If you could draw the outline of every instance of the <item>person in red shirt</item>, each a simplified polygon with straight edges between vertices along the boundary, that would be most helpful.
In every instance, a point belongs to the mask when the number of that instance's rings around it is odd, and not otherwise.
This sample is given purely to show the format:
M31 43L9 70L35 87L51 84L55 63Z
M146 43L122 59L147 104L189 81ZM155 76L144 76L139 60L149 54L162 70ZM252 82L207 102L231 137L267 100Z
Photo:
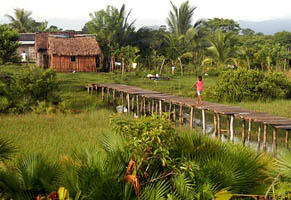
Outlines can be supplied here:
M204 104L202 102L202 97L201 97L203 90L203 83L202 76L199 76L197 81L193 84L192 88L193 90L195 85L197 87L197 91L198 97L197 104L202 104L200 105Z

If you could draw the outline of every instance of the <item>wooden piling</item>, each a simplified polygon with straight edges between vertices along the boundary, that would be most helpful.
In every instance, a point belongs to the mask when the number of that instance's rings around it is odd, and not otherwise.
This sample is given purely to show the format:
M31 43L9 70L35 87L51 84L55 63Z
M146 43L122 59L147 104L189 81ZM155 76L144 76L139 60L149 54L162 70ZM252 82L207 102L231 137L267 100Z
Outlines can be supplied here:
M216 137L217 135L217 117L216 113L213 113L214 120L213 125L214 123L214 133Z
M202 109L202 133L205 134L206 134L206 122L205 109Z
M217 113L217 131L218 137L221 137L221 120L220 115L221 114Z
M277 128L274 127L273 130L273 153L276 154L277 146Z
M194 106L191 106L190 109L190 128L192 129L194 127L193 124L194 110Z
M114 94L112 94L113 98L113 105L116 106L116 89L114 89L112 93Z
M124 113L124 101L123 92L120 92L121 103L122 109L122 113Z
M97 98L98 96L98 85L95 85L96 94L95 92Z
M260 151L261 141L261 124L259 124L258 131L257 144L257 150Z
M87 91L89 95L90 93L90 85L87 85Z
M250 143L251 137L251 133L252 123L251 119L249 119L248 128L248 134L247 139L248 143Z
M140 114L143 115L144 114L143 107L143 97L141 97L140 100Z
M247 120L243 119L242 128L242 144L245 145L245 144L246 136L245 138L246 134L245 136L246 132L246 121Z
M162 100L159 100L159 115L162 115Z
M149 98L148 100L148 113L150 116L151 112L151 102Z
M172 103L170 101L169 108L169 118L171 121L171 113L172 107Z
M180 110L179 121L180 125L183 125L183 106L184 105L180 104Z
M230 118L228 114L227 116L227 129L228 141L230 138Z
M166 102L164 102L164 103L164 112L166 113L168 109L167 110L168 106Z
M233 144L234 142L234 115L230 115L230 139Z
M147 98L143 97L143 112L144 110L143 114L146 115L146 99Z
M264 129L263 142L263 148L265 152L267 149L267 124L264 124Z
M102 102L104 102L104 87L102 87Z
M131 108L131 109L134 113L135 109L135 97L136 96L132 95Z
M176 104L174 104L174 110L173 108L174 113L173 114L173 119L175 123L176 121Z
M131 108L130 105L130 97L129 93L126 94L127 106L127 111L129 115L130 113Z
M94 89L92 84L91 86L90 84L91 96L93 95L93 89Z
M152 116L155 112L155 100L152 99Z
M139 108L140 110L139 105L139 97L140 96L136 95L136 110L138 118L140 115L140 111Z
M107 88L107 103L110 103L110 90L111 89Z
M285 146L288 150L289 149L288 144L288 136L289 132L290 131L286 130L285 141Z

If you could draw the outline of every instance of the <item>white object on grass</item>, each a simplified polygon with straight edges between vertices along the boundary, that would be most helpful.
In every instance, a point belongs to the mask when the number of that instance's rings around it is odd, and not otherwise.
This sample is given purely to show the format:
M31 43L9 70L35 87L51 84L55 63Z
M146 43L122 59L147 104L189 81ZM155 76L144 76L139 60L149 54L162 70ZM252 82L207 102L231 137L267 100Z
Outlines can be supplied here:
M122 106L123 105L120 105L116 107L116 111L119 113L122 113L122 109L123 109L123 112L126 113L127 113L127 108Z

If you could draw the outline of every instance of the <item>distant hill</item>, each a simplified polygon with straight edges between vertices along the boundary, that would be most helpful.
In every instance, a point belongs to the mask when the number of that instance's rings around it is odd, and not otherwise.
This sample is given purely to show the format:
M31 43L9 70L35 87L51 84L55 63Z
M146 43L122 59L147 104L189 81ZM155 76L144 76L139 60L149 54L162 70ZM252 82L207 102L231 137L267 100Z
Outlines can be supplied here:
M291 31L291 19L276 19L274 20L269 20L256 22L254 21L236 21L240 24L241 28L249 28L255 31L256 32L261 32L265 34L273 34L277 32L284 31Z

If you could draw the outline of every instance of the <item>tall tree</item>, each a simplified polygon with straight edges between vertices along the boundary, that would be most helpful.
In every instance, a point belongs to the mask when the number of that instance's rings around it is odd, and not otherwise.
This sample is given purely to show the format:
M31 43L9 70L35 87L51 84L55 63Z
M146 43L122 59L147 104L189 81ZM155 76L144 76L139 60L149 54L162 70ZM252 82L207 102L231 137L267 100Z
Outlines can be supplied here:
M121 46L126 46L130 41L130 37L134 29L133 25L135 21L129 23L128 18L131 12L131 9L127 14L124 3L120 10L112 6L108 6L105 10L100 10L96 12L90 14L91 20L84 25L83 31L91 34L95 34L100 46L103 51L105 55L105 59L110 60L108 57L112 56L111 57L111 64L115 63L114 62L115 51Z
M12 29L12 30L6 25L0 25L0 64L17 60L17 55L16 51L19 46L18 40L19 36L16 29Z
M210 54L210 56L216 63L217 67L227 63L232 60L237 52L236 50L235 43L236 42L234 34L230 33L223 33L219 28L215 33L214 37L210 37L209 39L210 47L207 49ZM206 62L210 60L208 57L204 62Z
M14 16L8 15L9 14L5 15L11 21L10 25L11 27L16 29L21 33L27 32L30 28L32 20L31 16L32 12L30 11L24 10L24 9L22 9L18 8L14 9Z
M169 16L167 19L168 26L170 27L170 31L179 35L180 34L184 34L186 33L188 29L192 27L192 19L194 12L197 7L188 5L190 4L188 0L186 1L179 6L181 7L177 8L171 1L172 9L174 10L170 11Z

